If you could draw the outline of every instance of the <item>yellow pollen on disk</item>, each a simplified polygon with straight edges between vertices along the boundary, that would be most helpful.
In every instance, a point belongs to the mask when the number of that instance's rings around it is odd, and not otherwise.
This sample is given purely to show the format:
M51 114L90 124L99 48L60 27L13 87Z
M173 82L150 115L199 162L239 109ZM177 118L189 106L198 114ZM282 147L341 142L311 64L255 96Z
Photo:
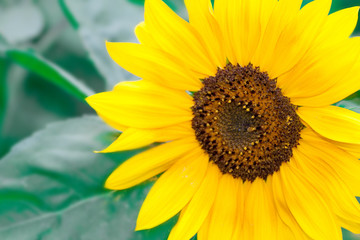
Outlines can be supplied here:
M244 67L228 64L225 68L219 69L216 75L203 80L203 88L194 94L194 105L192 109L194 117L192 121L192 125L197 139L204 150L209 156L209 160L215 163L224 174L229 173L235 178L240 178L244 181L253 181L258 177L265 179L269 175L278 170L282 162L289 161L292 154L292 149L297 146L300 136L300 132L303 127L296 113L296 108L290 102L288 98L282 95L281 91L276 85L276 79L270 79L268 75L251 65Z

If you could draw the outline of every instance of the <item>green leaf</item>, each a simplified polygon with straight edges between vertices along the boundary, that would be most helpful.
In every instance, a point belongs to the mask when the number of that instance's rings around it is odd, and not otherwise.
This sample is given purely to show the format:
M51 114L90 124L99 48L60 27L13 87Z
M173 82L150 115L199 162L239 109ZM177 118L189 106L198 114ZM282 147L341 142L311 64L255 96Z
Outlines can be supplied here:
M71 13L69 8L68 8L63 0L60 0L58 1L61 9L71 25L74 29L78 29L79 28L79 24L77 20L75 18L73 14Z
M360 6L360 0L332 0L331 12L333 12L338 11L342 9L351 7L356 6ZM303 6L311 2L315 0L303 0L302 6L303 4Z
M360 234L355 234L348 231L344 229L342 229L343 231L343 240L359 240L360 238Z
M94 94L94 92L81 82L70 74L53 63L50 62L38 55L29 51L18 50L9 50L6 52L8 57L17 63L29 70L39 75L50 82L51 82L69 93L74 96L82 100L88 96Z
M184 1L182 0L163 0L171 9L178 13L180 13L185 10ZM128 0L129 2L140 5L144 5L145 0Z
M360 113L360 91L356 93L355 93L343 100L335 104L337 106L341 107L354 111L358 113Z
M117 65L108 55L105 45L105 41L126 42L137 42L134 32L135 26L144 19L144 9L140 0L134 0L135 4L127 0L104 0L100 2L96 0L83 0L77 1L59 0L65 15L70 23L76 21L78 24L76 28L88 52L91 59L94 63L99 72L104 78L106 82L107 89L111 89L119 81L136 79L137 78ZM169 1L168 2L182 17L186 18L187 14L182 0Z
M360 6L360 0L334 0L332 1L331 12L334 12L343 9L355 6Z
M108 0L101 1L93 0L81 0L77 1L59 0L61 4L64 14L71 23L74 18L79 25L77 30L89 55L99 72L105 78L107 90L111 88L120 81L134 79L135 77L117 65L108 55L105 45L105 41L122 41L135 42L134 28L139 22L143 21L143 7L129 3L127 0L116 0L118 1ZM71 18L69 13L72 13Z
M7 68L7 63L6 59L0 57L0 135L2 132L4 119L6 111L7 105L7 84L6 80Z
M41 11L30 1L22 1L19 3L15 2L10 5L2 3L0 6L0 32L8 42L12 44L24 42L28 41L38 36L42 31L44 27L44 20Z
M140 150L115 154L95 154L92 150L100 150L109 144L116 136L98 117L86 116L81 118L74 119L52 124L19 143L0 162L0 239L4 240L23 239L86 239L90 240L107 239L131 240L156 239L165 239L174 223L174 219L153 230L138 232L134 232L136 217L144 198L153 182L148 182L131 189L117 192L104 190L103 185L106 178L116 166Z
M9 46L7 42L4 37L0 34L0 56L2 56Z

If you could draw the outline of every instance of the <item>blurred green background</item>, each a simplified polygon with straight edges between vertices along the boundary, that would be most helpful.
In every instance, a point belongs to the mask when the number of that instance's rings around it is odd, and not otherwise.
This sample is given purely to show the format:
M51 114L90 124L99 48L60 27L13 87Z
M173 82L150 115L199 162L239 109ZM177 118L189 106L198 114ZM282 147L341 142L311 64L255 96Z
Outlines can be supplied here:
M104 124L84 101L84 97L93 93L111 89L117 82L136 78L119 67L109 58L105 48L104 40L137 42L133 33L134 26L143 19L143 0L0 0L0 178L0 239L20 240L24 239L119 239L123 240L142 239L166 239L171 227L176 221L176 217L155 229L141 232L134 232L137 213L153 181L148 182L129 190L118 192L103 190L103 184L107 176L120 163L129 157L145 149L113 154L94 154L92 150L101 150L115 139L118 134ZM336 105L360 112L360 94L356 93ZM360 0L334 0L331 12L348 7L360 5ZM187 18L186 11L181 0L167 0L167 4L183 17ZM360 237L344 230L344 239L360 239ZM360 35L360 24L353 34Z

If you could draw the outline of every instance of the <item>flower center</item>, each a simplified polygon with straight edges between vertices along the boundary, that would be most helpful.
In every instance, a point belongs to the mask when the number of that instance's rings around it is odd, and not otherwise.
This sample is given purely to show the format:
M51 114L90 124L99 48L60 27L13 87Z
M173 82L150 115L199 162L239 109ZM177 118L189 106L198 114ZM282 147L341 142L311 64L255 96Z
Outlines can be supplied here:
M203 88L194 94L194 99L192 127L195 131L196 137L204 150L208 153L210 161L214 162L224 174L229 173L235 178L240 178L244 181L253 181L258 177L265 179L270 175L279 170L282 163L289 161L292 155L292 148L297 146L300 138L300 131L304 128L296 112L296 107L290 103L290 99L282 95L281 91L276 85L276 79L270 79L266 72L260 72L259 68L255 68L250 64L245 67L228 64L224 69L218 69L216 76L203 79Z

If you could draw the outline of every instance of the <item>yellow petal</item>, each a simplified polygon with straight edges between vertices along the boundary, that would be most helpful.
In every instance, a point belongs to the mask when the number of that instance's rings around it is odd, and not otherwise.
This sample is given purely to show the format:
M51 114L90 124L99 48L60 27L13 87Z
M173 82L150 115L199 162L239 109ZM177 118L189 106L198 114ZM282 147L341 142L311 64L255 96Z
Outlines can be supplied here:
M226 58L225 54L223 41L220 28L218 23L213 15L213 10L212 5L210 0L185 0L185 4L188 11L190 24L199 32L205 45L207 51L211 57L211 61L215 63L219 67L224 67L226 64Z
M117 130L121 131L119 132L125 132L128 127L124 125L119 123L116 119L113 119L111 115L101 114L103 113L98 112L97 113L101 119L105 122L110 126ZM91 103L88 102L89 98L91 102L91 98L87 97L86 100L91 107Z
M107 153L120 151L129 150L140 148L148 145L155 142L154 139L155 137L153 133L154 131L149 130L145 130L132 128L128 128L110 145L102 151L97 151L100 153Z
M172 217L180 211L190 200L198 189L203 179L207 169L208 163L208 156L204 154L202 149L198 147L177 162L160 177L151 189L144 202L140 210L137 222L136 230L140 230L152 228L164 222Z
M279 216L278 215L277 224L277 230L276 228L277 235L276 233L277 237L276 239L282 240L294 239L303 239L310 240L310 239L306 234L302 232L300 236L297 236L295 235L299 233L294 233L292 229L283 222Z
M256 66L260 66L262 71L267 71L272 79L279 76L277 72L271 71L274 68L273 63L277 57L274 51L276 48L278 42L281 37L285 27L289 25L298 14L301 6L302 0L294 0L290 1L286 0L281 0L277 2L275 7L271 7L268 11L272 11L270 18L266 14L264 15L265 19L269 18L266 25L261 27L266 29L261 31L263 32L261 39L254 55L251 62Z
M278 81L284 94L291 99L294 104L299 104L298 100L302 101L302 99L315 97L322 94L332 88L338 81L342 81L349 69L349 66L353 66L359 57L360 51L360 47L353 44L348 44L348 41L342 41L342 42L332 47L317 51L307 55L302 62L289 72L278 78ZM316 106L316 103L309 103L304 106Z
M298 113L301 118L315 131L321 135L327 138L337 141L348 143L356 144L360 144L360 114L346 109L334 106L327 106L329 107L315 108L302 107L298 109Z
M118 124L121 125L137 128L159 128L174 125L188 121L191 121L192 117L191 107L193 104L191 97L185 92L181 93L176 91L172 91L168 89L163 93L154 86L148 87L138 86L138 83L143 81L136 82L128 82L116 87L114 91L100 93L90 96L86 100L99 114L107 119L111 119Z
M234 231L237 218L237 212L236 212L238 200L237 195L238 188L240 181L239 179L234 179L230 174L226 174L221 177L218 190L213 207L211 211L211 219L209 225L207 237L208 237L208 240L220 240L218 239L226 240L230 240Z
M228 18L233 19L234 23L227 23L233 26L231 33L233 40L234 45L233 46L236 56L237 61L240 65L245 66L249 64L258 46L258 44L261 38L261 35L265 29L273 8L276 6L276 1L261 0L243 1L236 0L232 1L230 7L229 14L234 14Z
M245 209L245 205L246 197L251 186L251 182L247 181L243 183L241 181L239 184L238 193L237 200L238 198L237 208L236 213L237 211L237 218L234 231L233 233L232 240L239 240L244 239L245 232L244 229L244 223L245 219L244 215Z
M360 82L358 78L358 74L360 70L360 37L349 38L344 44L343 48L348 50L338 61L330 63L328 66L324 65L319 71L323 72L327 71L331 73L333 69L338 69L338 72L331 77L330 84L326 83L326 79L321 80L326 88L321 86L321 82L315 81L316 84L312 86L316 90L319 86L321 90L312 96L295 96L291 99L294 104L303 106L316 107L326 106L335 103L359 90L360 86ZM326 50L322 50L321 56L326 57L329 51L339 51L334 49L336 46L328 49L326 55ZM304 84L311 84L309 80ZM309 79L312 80L314 76ZM313 93L317 91L313 91Z
M173 88L184 90L199 90L201 87L201 82L190 70L185 67L183 61L161 50L140 44L130 43L107 42L106 45L109 54L114 61L130 72L142 78L156 82L161 85L164 85Z
M310 130L301 132L303 140L311 144L314 148L311 153L313 156L312 158L316 160L325 162L327 164L337 172L339 176L343 179L352 192L352 194L356 196L360 196L360 161L354 156L339 148L335 145L329 142L324 140L318 136Z
M273 9L277 4L277 0L254 0L250 1L238 0L230 0L226 1L215 1L215 15L220 25L224 38L225 50L228 60L233 64L246 65L250 63L256 49L265 30Z
M105 153L136 149L142 147L146 146L155 142L165 142L175 140L181 138L194 136L193 130L191 127L191 123L189 120L188 122L182 123L175 125L167 127L156 129L143 129L129 128L124 131L112 144L105 149L99 152Z
M299 146L293 150L294 158L292 161L296 161L298 168L306 177L311 183L316 183L315 187L318 193L327 200L327 203L331 209L337 216L338 224L355 233L359 233L360 229L360 206L355 197L351 192L346 184L336 172L333 168L321 161L317 161L315 156L312 153L317 150L305 141L301 141Z
M360 159L360 146L359 144L343 143L345 142L334 141L327 139L325 140L327 140L333 144L339 147L339 148L343 149L348 152L355 156L356 158Z
M136 36L141 44L143 44L149 47L161 49L161 47L160 47L152 36L151 33L149 33L146 27L144 22L140 22L135 28L135 32Z
M320 31L328 15L331 5L332 0L316 0L305 5L291 23L285 27L279 38L275 48L273 51L273 58L271 61L269 68L266 68L270 75L277 77L295 67L312 46ZM278 86L282 87L280 81Z
M273 177L274 179L280 173L276 172L272 176L268 176L266 182L268 189L270 197L270 202L272 203L271 208L273 212L275 218L276 218L274 226L275 235L274 239L284 240L291 239L295 240L299 239L304 240L302 239L311 240L302 230L298 225L296 221L287 207L285 201L281 188L280 190L274 191L274 186L278 188L278 182L274 185ZM281 218L281 215L285 215L286 222L282 219L285 217ZM283 212L280 215L279 211ZM280 205L280 210L279 208Z
M282 223L286 225L290 230L293 236L292 237L284 238L284 240L287 239L292 239L301 240L305 239L309 240L311 239L303 230L299 225L299 224L294 217L289 208L287 204L285 199L283 187L283 183L279 172L277 172L273 174L273 175L270 179L269 184L273 185L272 186L272 192L276 210L280 218ZM289 235L291 235L290 232Z
M278 82L286 96L291 97L293 102L298 105L313 106L317 106L317 102L303 100L302 98L315 96L327 91L336 81L341 81L349 70L349 66L352 66L357 61L359 53L359 44L351 44L352 40L348 40L356 25L358 16L359 7L354 7L336 12L327 16L326 20L310 49L297 65L296 67L278 78ZM297 103L298 98L301 102L306 101L307 104Z
M266 239L278 239L276 235L277 223L278 218L275 211L274 203L269 190L270 185L267 185L263 179L258 178L252 183L246 198L245 202L244 223L244 239L253 239L257 240Z
M298 99L312 97L321 94L326 91L338 81L343 78L344 74L349 65L350 67L358 57L358 53L353 51L354 49L342 42L342 43L331 49L326 49L321 52L315 52L314 55L310 55L305 59L307 60L305 64L299 64L291 71L278 78L282 90L285 96L290 97L294 104L298 104ZM342 58L341 62L337 61ZM347 59L343 57L347 55Z
M204 44L198 32L187 22L178 16L163 2L160 0L145 0L145 21L146 27L154 39L163 50L180 59L189 67L196 72L198 72L206 76L213 75L216 73L217 67L212 61L205 49Z
M242 40L243 44L241 44L242 49L242 53L236 55L242 57L237 61L244 66L251 62L252 57L258 46L261 36L261 32L262 24L264 20L261 18L265 15L261 15L262 11L266 8L271 8L264 11L270 11L275 6L274 1L270 0L271 1L263 0L254 0L250 1L243 1L243 5L242 10L240 13L243 17L241 19L240 26L242 26L240 35L238 40Z
M318 35L313 47L325 48L336 45L337 43L341 42L345 39L348 39L353 32L357 24L358 19L359 7L357 6L355 7L349 8L338 11L329 15L326 21Z
M172 89L153 82L152 81L144 80L138 80L136 81L124 81L119 83L114 86L113 91L114 91L120 94L125 94L129 91L134 92L134 94L151 92L149 93L159 96L161 96L174 99L175 98L185 98L187 103L192 101L192 97L184 91L182 90Z
M225 46L227 56L230 62L234 65L238 63L241 58L240 53L241 55L244 43L240 41L237 43L234 41L239 40L238 37L241 33L241 29L243 29L242 22L239 20L240 16L244 16L240 12L244 1L240 0L237 1L230 0L226 1L215 1L215 12L218 16L218 20L223 33L225 45L226 43L229 46ZM244 38L246 36L240 36ZM219 4L216 3L219 2Z
M209 228L211 217L211 210L208 215L204 221L197 234L197 239L200 240L208 240Z
M186 155L198 148L195 138L187 138L163 144L136 155L123 163L109 176L104 186L109 189L117 189L117 190L129 188L146 180L166 170L173 165L176 160L186 158Z
M284 189L284 194L288 206L291 212L303 230L313 239L342 239L341 230L336 223L334 217L335 217L328 207L325 201L314 188L311 182L304 177L296 168L292 168L287 164L282 164L280 171Z
M187 207L183 210L179 219L177 223L172 230L169 236L168 240L180 240L189 239L195 235L198 231L203 223L205 219L208 215L211 207L212 207L216 194L220 175L220 172L217 166L213 164L209 164L208 169L205 175L204 179L199 188L192 199L189 203Z
M234 41L233 36L233 31L237 29L237 25L236 21L234 21L233 17L236 16L232 13L236 10L232 8L232 0L227 0L221 1L219 0L214 2L214 15L219 25L223 38L223 42L224 46L225 54L229 62L230 61L233 65L237 64L236 54L234 49L237 45L232 41Z

